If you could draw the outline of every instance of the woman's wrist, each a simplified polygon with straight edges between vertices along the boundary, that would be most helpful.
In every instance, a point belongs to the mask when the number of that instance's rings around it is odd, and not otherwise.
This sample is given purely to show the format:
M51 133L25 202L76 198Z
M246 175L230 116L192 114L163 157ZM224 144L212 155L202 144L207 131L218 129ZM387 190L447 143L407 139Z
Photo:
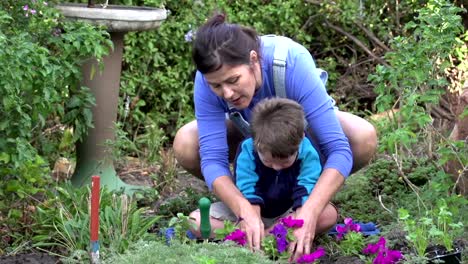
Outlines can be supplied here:
M214 181L213 186L213 192L222 202L226 204L237 217L241 216L241 211L243 208L247 208L251 205L249 201L245 198L232 181L230 177L226 176L221 176Z

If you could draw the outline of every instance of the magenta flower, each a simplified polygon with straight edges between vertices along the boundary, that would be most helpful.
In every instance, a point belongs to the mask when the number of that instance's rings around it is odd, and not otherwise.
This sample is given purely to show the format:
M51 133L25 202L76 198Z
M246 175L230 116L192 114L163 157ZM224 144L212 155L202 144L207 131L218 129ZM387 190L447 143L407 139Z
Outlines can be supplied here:
M379 252L380 250L385 249L386 245L386 241L384 237L380 237L378 242L374 244L368 244L366 248L363 249L363 253L368 255L373 254L375 254Z
M246 234L242 231L239 229L237 229L231 233L230 234L226 236L224 240L229 240L233 241L239 245L244 246L246 243Z
M337 240L341 240L346 233L351 232L361 232L361 228L360 225L353 222L352 218L345 218L344 221L344 225L337 225L336 228L335 228L338 234L337 235Z
M288 228L299 228L303 226L304 222L304 220L300 219L293 219L292 216L287 216L289 217L283 218L281 219L281 223Z
M28 5L24 5L23 8L24 11L28 11L29 8Z
M386 248L383 250L378 252L377 257L373 260L373 264L393 264L398 262L403 257L400 251L394 250L390 250Z
M301 256L297 261L299 263L312 263L319 259L321 257L325 255L325 251L323 247L319 247L315 252Z
M380 237L379 241L377 243L373 244L368 244L366 248L363 249L363 253L367 255L370 255L377 254L376 258L373 260L373 264L392 264L396 263L403 258L403 256L400 251L394 250L390 250L390 249L386 247L386 241L384 237Z

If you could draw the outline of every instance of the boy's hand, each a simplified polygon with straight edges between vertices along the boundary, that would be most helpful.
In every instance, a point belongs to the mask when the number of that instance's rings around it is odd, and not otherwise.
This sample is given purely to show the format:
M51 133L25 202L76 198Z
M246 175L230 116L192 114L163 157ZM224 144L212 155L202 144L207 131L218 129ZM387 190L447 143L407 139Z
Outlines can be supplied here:
M245 232L248 244L251 249L256 251L260 250L261 246L261 241L264 235L264 225L260 215L260 206L256 205L249 205L245 206L241 209L240 220L239 224L241 230Z

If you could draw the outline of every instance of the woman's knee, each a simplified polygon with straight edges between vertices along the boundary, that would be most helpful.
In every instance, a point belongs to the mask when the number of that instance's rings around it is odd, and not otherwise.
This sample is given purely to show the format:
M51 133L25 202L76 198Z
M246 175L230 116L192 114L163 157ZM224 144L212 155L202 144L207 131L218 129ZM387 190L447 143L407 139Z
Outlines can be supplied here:
M200 224L200 212L197 210L192 212L189 215L189 221L192 223L189 228L190 228L190 230L195 236L199 237L201 236L200 231L198 228L194 228L194 227L198 227Z
M199 152L198 135L196 121L192 121L179 129L176 134L174 139L173 146L174 153L177 160L183 167L189 166L197 160L198 160L198 150Z
M378 142L376 129L373 125L364 119L349 113L343 112L338 112L338 117L344 132L348 138L354 157L354 161L353 172L357 171L368 164L374 155L376 151Z
M361 149L360 153L361 153L366 156L362 158L369 160L373 157L376 151L378 142L377 133L377 132L374 126L370 123L364 120L367 124L363 126L359 132L357 139L358 142L354 144L358 146L357 147Z
M318 220L317 227L317 231L316 233L318 234L326 232L336 224L338 219L338 211L336 207L329 203L324 209Z

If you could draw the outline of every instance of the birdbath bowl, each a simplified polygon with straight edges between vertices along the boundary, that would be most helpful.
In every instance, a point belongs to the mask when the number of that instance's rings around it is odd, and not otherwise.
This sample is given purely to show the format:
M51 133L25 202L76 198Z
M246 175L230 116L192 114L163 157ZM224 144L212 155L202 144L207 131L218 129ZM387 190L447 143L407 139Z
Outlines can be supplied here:
M98 5L91 8L84 4L67 3L57 5L57 9L68 19L88 22L97 25L105 26L110 34L114 47L110 54L103 58L104 69L100 72L96 58L91 58L82 65L83 80L82 85L90 88L95 98L96 104L92 109L94 127L89 129L86 137L81 141L77 143L77 165L71 179L72 185L79 187L90 183L92 175L99 175L101 179L101 185L105 186L110 190L122 190L128 194L133 194L135 191L145 189L145 187L125 184L118 176L115 170L112 149L108 144L116 139L114 129L117 116L123 47L123 41L125 33L133 31L139 31L150 30L158 28L166 16L166 9L115 5L109 5L104 8Z

